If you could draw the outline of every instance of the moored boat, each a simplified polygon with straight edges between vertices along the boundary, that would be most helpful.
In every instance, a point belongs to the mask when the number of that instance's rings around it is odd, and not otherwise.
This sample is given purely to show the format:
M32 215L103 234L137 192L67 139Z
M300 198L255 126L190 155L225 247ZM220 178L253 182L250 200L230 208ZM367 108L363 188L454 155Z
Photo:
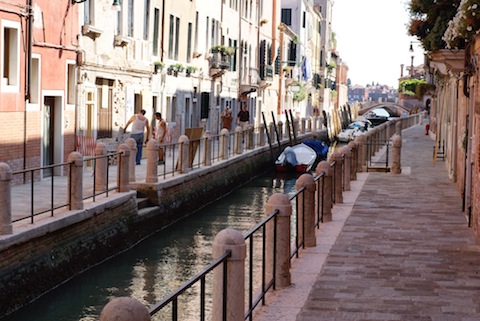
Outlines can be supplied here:
M286 147L282 153L280 154L275 162L276 171L282 171L308 172L313 166L317 160L326 159L328 151L328 146L324 142L311 140L300 144L289 147L291 146Z

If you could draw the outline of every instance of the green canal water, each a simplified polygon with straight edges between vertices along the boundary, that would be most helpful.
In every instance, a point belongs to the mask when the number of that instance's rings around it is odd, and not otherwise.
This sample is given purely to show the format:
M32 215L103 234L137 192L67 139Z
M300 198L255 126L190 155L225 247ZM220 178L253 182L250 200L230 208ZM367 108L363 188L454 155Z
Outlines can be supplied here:
M1 319L1 321L91 321L99 319L100 311L112 298L126 296L137 298L148 307L164 298L192 276L199 272L212 261L211 252L213 238L218 232L227 227L235 229L244 234L264 218L263 207L271 195L277 192L291 194L295 192L296 175L289 175L281 177L274 173L268 173L252 180L247 184L233 191L227 196L153 235L129 250L79 275L18 311ZM183 302L179 320L198 320L198 304L194 302ZM185 301L193 301L187 296L196 297L197 290L193 289L186 297ZM153 320L167 320L166 314L160 314Z

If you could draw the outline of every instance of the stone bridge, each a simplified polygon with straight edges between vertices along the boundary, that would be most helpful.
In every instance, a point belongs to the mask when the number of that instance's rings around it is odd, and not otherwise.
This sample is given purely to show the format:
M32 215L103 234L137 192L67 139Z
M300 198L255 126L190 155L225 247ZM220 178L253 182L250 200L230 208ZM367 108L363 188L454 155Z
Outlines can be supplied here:
M361 108L358 113L359 115L363 115L367 113L368 111L373 110L378 108L382 108L386 110L390 115L392 117L399 117L404 113L408 114L410 113L410 109L404 107L396 103L387 102L384 102L380 103L374 103L374 104L367 107Z

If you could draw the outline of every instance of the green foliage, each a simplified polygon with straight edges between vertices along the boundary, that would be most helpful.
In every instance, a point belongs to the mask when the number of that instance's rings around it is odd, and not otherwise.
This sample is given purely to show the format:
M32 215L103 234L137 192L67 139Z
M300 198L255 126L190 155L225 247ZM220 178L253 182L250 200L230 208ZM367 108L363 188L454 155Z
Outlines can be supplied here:
M295 101L299 102L304 100L307 96L307 93L305 88L304 85L299 82L295 82L291 85L293 86L297 86L299 87L299 91L298 92L294 92L293 95L292 99Z
M461 0L438 0L434 1L430 0L411 0L409 4L410 20L408 27L408 31L410 35L415 36L420 40L425 50L429 51L433 51L445 48L446 44L443 38L445 32L448 26L449 21L454 17Z
M214 53L220 53L223 55L232 56L235 52L235 48L230 47L222 45L216 45L211 48L211 52Z
M418 93L420 93L416 90L424 91L423 92L419 98L419 99L424 96L422 95L425 94L427 89L429 89L431 85L426 84L426 81L423 79L407 79L401 81L398 88L398 92L410 96L417 96L418 98ZM420 87L423 86L421 90L417 88ZM424 85L428 85L429 86L424 86Z
M417 99L421 100L425 94L429 93L429 92L433 93L435 89L435 85L429 84L425 82L419 82L416 87L416 89L415 93L417 97Z

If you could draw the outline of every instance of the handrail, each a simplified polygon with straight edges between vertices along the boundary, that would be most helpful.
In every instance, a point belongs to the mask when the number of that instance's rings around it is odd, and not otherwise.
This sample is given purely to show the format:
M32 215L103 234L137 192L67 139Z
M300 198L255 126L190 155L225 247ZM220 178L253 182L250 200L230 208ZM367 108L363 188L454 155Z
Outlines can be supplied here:
M67 196L67 203L65 204L60 203L59 205L55 205L54 180L53 169L59 167L68 166L71 172L71 167L74 163L73 161L71 162L67 162L56 164L47 165L43 166L20 170L12 171L12 175L25 174L30 172L31 181L30 196L30 215L28 216L15 219L12 219L12 223L18 222L26 219L30 218L30 223L34 225L34 217L45 213L50 212L52 217L54 216L54 211L64 207L71 206L69 198ZM45 170L46 169L50 169L52 170L50 190L50 207L39 212L35 212L35 204L34 199L35 195L35 191L34 187L35 183L34 172L39 171ZM70 191L67 192L70 193Z
M174 308L172 312L172 320L177 320L176 316L178 312L177 299L180 295L190 288L196 283L200 280L201 282L201 291L202 295L205 295L205 276L211 271L222 263L226 266L227 259L231 256L231 251L227 250L223 255L211 263L202 271L198 273L192 277L178 288L172 293L164 299L158 303L152 306L149 310L150 316L152 316L159 311L168 304L171 303L173 304ZM204 320L204 309L201 309L202 316L201 320ZM223 300L226 301L225 295ZM204 298L201 298L203 303Z
M106 185L104 190L97 192L97 188L96 184L97 180L97 175L93 175L92 195L83 196L83 200L86 200L92 198L92 201L95 202L97 196L104 194L108 197L109 192L117 189L117 186L109 187L109 180L110 182L109 171L111 166L110 161L113 158L117 158L124 152L114 152L112 153L108 153L105 155L99 155L95 156L87 157L83 159L84 163L91 161L93 161L93 168L96 168L96 164L97 160L105 159L109 160L107 162L105 177L106 175Z

